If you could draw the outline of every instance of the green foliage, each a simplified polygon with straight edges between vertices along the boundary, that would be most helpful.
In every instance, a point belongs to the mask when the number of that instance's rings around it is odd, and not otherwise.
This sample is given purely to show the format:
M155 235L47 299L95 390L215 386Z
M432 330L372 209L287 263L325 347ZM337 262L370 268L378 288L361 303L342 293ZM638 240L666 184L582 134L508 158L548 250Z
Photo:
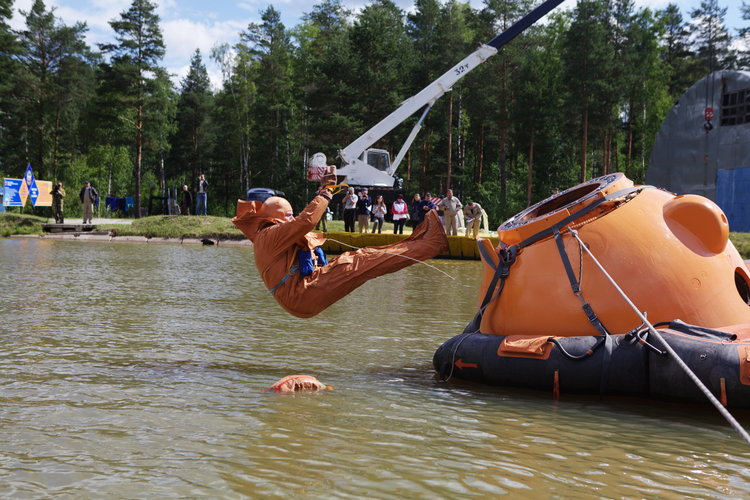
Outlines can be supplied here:
M180 182L190 185L198 178L199 174L207 169L211 146L212 142L210 116L213 106L213 96L211 92L208 74L199 50L195 51L188 74L183 80L176 111L176 125L174 134L170 142L173 147L173 153L170 158L171 168L168 177L173 179L180 173L191 172L189 178L179 178Z
M270 187L285 191L295 207L304 206L316 186L305 180L305 158L321 150L334 162L336 153L483 43L531 10L532 1L486 0L479 10L459 0L416 0L407 15L393 0L373 0L354 15L337 0L315 1L299 25L288 30L274 6L264 9L260 22L248 25L233 44L214 48L210 56L222 69L222 88L212 91L201 53L195 52L187 75L176 90L161 63L165 49L155 5L151 0L136 0L111 23L115 41L100 47L104 55L94 54L83 40L87 28L82 23L66 26L39 0L24 14L26 27L15 33L9 28L12 0L0 1L0 173L16 178L30 161L40 179L61 180L75 195L84 180L91 180L103 196L136 196L138 204L155 211L162 203L149 204L169 188L186 184L193 190L198 173L205 173L209 182L209 214L231 215L250 187ZM646 160L666 112L687 89L709 70L748 64L730 50L731 38L723 25L724 13L715 0L707 0L689 14L696 24L689 26L675 4L655 14L629 0L581 0L573 12L557 12L519 36L435 103L400 170L409 199L414 192L442 193L450 185L461 199L475 198L496 222L577 182L618 169L638 182L644 180ZM373 146L389 150L393 158L417 119L415 115ZM78 210L76 195L65 209Z
M730 240L734 245L744 260L750 259L750 233L729 233Z

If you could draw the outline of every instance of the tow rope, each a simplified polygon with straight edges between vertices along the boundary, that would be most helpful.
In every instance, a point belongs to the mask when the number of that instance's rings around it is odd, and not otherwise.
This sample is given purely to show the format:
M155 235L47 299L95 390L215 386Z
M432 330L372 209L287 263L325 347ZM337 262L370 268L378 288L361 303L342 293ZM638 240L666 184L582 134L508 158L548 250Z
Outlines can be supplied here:
M408 256L391 252L379 249L376 247L360 247L356 246L331 238L326 237L326 239L333 242L337 243L343 246L351 248L356 250L360 250L364 248L368 248L372 251L377 251L382 253L415 261L415 263L421 264L431 268L440 273L444 275L454 281L459 281L455 277L444 271L432 265L418 259ZM469 288L469 286L461 283L457 283L460 285Z
M648 320L645 314L640 311L605 269L583 242L580 238L576 230L569 228L572 236L581 244L583 249L588 255L606 278L610 282L648 329L662 344L665 349L678 365L696 385L700 391L704 394L720 413L740 435L750 445L750 436L740 424L712 393L679 356L669 344L665 340L654 326Z

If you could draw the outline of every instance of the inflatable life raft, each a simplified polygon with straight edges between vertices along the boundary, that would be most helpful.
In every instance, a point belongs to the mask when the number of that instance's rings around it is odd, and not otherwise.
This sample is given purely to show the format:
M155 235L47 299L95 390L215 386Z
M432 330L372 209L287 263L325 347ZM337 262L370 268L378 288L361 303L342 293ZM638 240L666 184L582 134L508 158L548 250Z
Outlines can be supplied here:
M675 358L675 353L725 407L750 407L750 278L745 264L730 240L727 220L717 204L697 195L678 196L655 187L635 185L619 172L592 180L550 197L511 218L498 228L499 246L494 248L488 240L478 240L483 266L478 312L463 333L443 344L434 355L434 367L443 378L455 377L492 384L541 389L557 394L568 392L628 395L701 402L708 401Z

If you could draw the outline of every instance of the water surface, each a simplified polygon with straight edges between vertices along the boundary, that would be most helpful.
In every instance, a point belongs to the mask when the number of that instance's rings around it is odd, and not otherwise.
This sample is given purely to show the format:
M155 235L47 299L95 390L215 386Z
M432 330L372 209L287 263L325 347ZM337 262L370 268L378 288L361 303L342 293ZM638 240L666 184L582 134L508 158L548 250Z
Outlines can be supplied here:
M481 386L455 380L445 383L434 379L431 360L437 346L462 330L472 313L481 270L477 262L429 261L456 280L420 265L372 281L313 319L301 320L282 312L262 286L248 248L4 239L0 241L0 264L3 274L0 308L0 497L139 498L200 497L225 498L484 498L497 496L547 498L734 498L750 496L750 450L713 409L636 400L605 400L565 395L556 403L549 394ZM327 393L282 395L262 391L281 377L298 373L310 373L336 389ZM750 416L738 413L739 421L750 428Z

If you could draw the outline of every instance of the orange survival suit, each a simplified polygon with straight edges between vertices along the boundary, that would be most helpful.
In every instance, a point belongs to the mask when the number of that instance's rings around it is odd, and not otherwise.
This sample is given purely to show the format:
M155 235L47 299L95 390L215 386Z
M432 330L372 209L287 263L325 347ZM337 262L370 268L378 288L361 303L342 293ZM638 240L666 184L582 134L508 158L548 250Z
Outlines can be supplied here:
M238 201L237 212L232 221L253 243L255 263L266 286L278 302L287 312L302 318L312 317L369 280L379 276L397 271L416 262L432 258L448 247L448 241L436 212L430 211L423 221L407 239L390 245L363 248L353 252L346 252L334 258L326 265L314 269L311 275L302 277L296 267L299 250L311 250L323 244L326 239L322 234L311 232L327 208L331 198L330 191L322 189L298 216L289 221L264 216L261 201Z

